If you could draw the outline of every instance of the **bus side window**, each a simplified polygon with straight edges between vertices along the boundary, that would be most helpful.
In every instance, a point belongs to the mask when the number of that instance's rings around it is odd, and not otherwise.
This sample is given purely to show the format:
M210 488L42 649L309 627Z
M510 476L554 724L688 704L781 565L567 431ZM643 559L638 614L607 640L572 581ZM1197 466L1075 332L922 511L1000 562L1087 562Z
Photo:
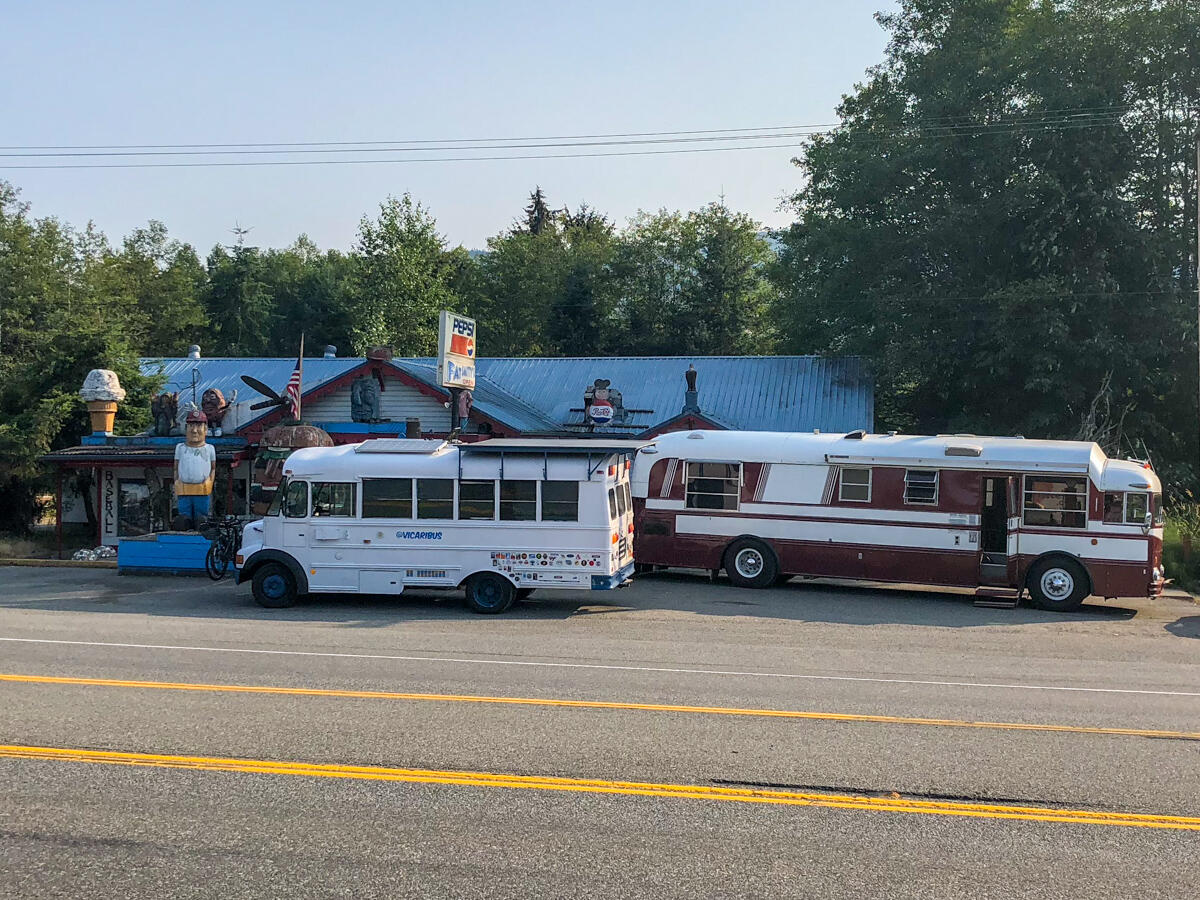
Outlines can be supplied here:
M398 478L394 479L382 478L380 479L364 479L362 483L363 499L363 509L362 514L364 518L397 518L408 519L412 518L412 497L413 487L411 478Z
M578 522L579 484L574 481L542 481L541 486L541 521Z
M355 483L319 483L313 483L312 506L312 517L352 517L356 514L355 491Z
M495 520L495 482L490 480L486 481L473 481L463 480L459 482L458 515L459 520Z
M1125 516L1125 523L1143 525L1150 511L1147 493L1126 493Z
M617 519L617 505L615 489L609 488L607 493L609 510L611 520Z
M501 480L500 485L500 519L512 521L532 521L536 520L537 502L537 482L530 480Z
M1111 523L1118 524L1123 522L1124 518L1124 494L1117 492L1105 492L1104 497L1103 520L1106 523Z
M293 481L288 483L286 493L282 505L283 516L287 518L305 518L308 514L308 483L303 481Z
M453 509L454 483L453 479L417 479L417 519L453 519Z

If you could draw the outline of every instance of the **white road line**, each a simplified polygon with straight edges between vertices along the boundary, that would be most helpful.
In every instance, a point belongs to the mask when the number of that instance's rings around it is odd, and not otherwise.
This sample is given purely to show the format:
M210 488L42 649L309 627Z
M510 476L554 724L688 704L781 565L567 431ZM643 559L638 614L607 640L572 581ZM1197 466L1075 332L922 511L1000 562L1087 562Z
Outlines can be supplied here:
M0 642L103 647L135 649L292 656L508 666L659 673L865 683L1070 692L1188 697L1200 697L1200 692L1149 690L1005 683L992 683L806 674L621 665L553 662L457 657L394 655L308 651L124 643L0 637Z

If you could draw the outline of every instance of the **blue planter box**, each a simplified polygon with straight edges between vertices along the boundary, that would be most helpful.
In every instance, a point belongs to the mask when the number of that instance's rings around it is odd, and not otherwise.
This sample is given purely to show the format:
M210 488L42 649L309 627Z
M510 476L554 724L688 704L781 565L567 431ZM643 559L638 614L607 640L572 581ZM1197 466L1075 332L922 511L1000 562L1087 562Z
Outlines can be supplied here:
M119 574L205 575L205 558L211 543L201 535L193 533L163 533L119 539L117 561Z

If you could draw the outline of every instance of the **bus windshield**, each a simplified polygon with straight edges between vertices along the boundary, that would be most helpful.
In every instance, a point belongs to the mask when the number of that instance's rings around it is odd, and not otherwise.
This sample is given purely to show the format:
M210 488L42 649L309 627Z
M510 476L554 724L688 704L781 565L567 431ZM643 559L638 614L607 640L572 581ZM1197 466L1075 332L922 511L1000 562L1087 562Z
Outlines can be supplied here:
M288 479L283 476L271 500L268 508L265 514L267 516L278 516L280 512L283 496L284 498L288 485Z

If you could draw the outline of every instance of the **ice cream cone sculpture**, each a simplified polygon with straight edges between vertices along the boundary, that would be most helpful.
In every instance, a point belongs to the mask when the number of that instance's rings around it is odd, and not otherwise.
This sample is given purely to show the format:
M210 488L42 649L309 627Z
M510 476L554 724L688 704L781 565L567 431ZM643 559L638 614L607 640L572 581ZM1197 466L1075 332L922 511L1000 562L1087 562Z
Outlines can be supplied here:
M114 371L100 369L90 370L79 394L87 403L93 434L112 434L118 402L125 398L126 392L120 385L118 377Z

